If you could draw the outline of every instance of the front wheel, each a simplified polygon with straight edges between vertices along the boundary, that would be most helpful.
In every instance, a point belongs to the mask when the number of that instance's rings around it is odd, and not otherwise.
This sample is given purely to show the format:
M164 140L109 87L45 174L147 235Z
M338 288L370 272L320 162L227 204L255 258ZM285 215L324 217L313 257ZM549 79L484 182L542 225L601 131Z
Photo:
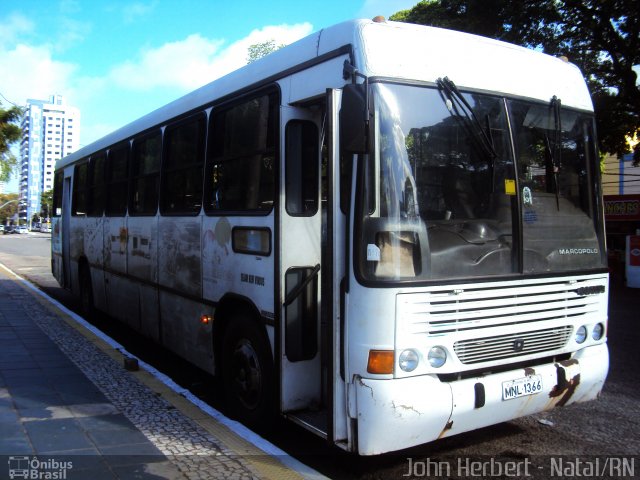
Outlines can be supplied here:
M268 425L272 415L272 399L273 365L270 348L265 335L259 328L257 324L245 316L232 319L224 337L223 350L223 375L224 393L227 406L233 415L241 421L252 427L258 427Z

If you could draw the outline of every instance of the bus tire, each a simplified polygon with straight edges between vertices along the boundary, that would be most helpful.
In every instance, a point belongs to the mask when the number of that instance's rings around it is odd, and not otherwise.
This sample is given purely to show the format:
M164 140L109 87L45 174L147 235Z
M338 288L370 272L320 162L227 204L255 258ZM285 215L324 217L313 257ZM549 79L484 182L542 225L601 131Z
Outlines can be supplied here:
M91 319L94 315L95 311L90 270L88 264L85 262L81 262L79 270L80 296L80 304L82 315L88 319Z
M272 418L272 401L273 367L270 349L265 333L260 330L258 325L247 316L242 315L231 318L225 333L223 345L223 357L222 376L225 400L227 407L232 415L242 422L252 427L262 427L267 426Z

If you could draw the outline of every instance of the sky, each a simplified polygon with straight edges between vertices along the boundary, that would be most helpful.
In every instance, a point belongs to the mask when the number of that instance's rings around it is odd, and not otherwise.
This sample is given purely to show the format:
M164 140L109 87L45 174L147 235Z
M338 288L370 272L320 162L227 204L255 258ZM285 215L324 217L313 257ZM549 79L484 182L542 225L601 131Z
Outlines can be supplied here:
M328 26L353 18L372 18L378 14L387 17L400 10L411 8L418 0L243 0L0 0L0 101L5 108L11 104L26 105L27 99L47 100L54 94L63 95L67 104L77 107L81 110L80 144L85 145L161 106L246 64L248 46L273 39L277 45L290 43ZM18 192L15 174L5 191Z

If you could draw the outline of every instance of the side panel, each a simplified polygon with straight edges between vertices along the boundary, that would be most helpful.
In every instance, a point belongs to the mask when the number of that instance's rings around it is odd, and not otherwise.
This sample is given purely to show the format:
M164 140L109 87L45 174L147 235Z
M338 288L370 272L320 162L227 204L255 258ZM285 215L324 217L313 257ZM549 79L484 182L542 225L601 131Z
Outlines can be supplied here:
M214 307L204 305L200 300L202 293L201 229L202 217L197 217L160 217L157 235L157 242L147 242L141 237L137 246L140 257L157 255L158 262L157 275L160 286L158 297L154 303L150 287L144 288L147 297L142 305L159 303L161 340L163 344L173 351L207 371L211 372L213 368L213 343L211 337L211 323L203 324L199 321L202 315L211 315Z
M149 258L156 254L158 255L158 270L157 277L162 287L180 292L187 296L199 298L202 294L201 234L201 216L189 218L181 217L160 217L158 230L157 241L152 241L157 237L133 239L134 258ZM144 272L150 281L156 272Z
M235 294L251 299L262 316L267 319L274 319L273 293L274 289L273 280L274 274L273 232L274 215L251 217L204 217L202 232L202 287L204 299L216 303L227 293ZM261 249L266 247L266 255L251 253L241 253L246 250L239 248L240 233L248 230L263 231L266 245L257 247ZM238 252L234 253L234 244Z
M127 217L106 217L104 228L104 250L105 281L106 311L113 317L127 321L134 311L137 316L138 309L137 285L127 277L128 272L127 265L128 237Z
M104 266L104 217L91 217L83 219L86 225L84 240L84 254L89 264L92 282L93 301L96 308L103 310L106 308L106 301L103 264Z
M201 315L213 315L213 307L204 305L200 301L190 300L181 295L162 290L160 294L159 306L161 314L161 329L162 343L172 351L208 372L213 373L213 343L211 339L212 323L204 324L200 322Z
M130 295L132 295L130 306L125 313L125 321L136 329L141 330L141 321L142 297L157 304L157 289L156 285L158 280L157 267L158 263L158 247L156 239L158 238L158 217L129 217L127 224L127 272L129 277L137 283Z

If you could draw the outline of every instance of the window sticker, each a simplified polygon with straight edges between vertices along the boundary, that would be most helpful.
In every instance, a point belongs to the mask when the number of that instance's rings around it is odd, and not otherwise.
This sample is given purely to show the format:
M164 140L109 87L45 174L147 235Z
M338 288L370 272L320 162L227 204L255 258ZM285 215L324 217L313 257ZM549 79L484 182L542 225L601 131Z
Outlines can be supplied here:
M377 245L373 244L368 244L367 247L367 260L370 261L374 261L379 262L381 258L381 253L380 249Z
M516 195L516 187L515 180L511 179L505 179L505 193L508 195Z

